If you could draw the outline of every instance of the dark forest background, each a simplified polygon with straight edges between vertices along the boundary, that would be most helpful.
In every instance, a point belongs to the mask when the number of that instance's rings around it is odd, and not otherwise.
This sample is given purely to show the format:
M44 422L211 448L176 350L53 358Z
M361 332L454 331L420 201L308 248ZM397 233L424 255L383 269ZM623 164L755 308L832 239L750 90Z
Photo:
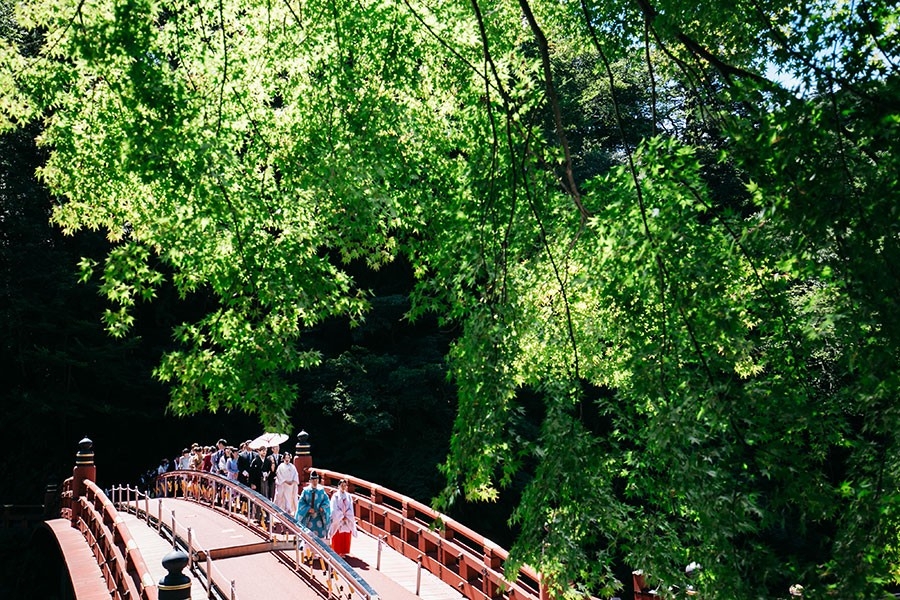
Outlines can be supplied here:
M163 352L173 347L171 327L201 314L206 299L200 296L181 301L173 289L166 289L152 302L138 308L134 334L118 340L105 333L101 318L104 306L94 282L80 284L76 265L83 256L102 262L109 247L103 232L84 232L68 237L48 222L54 199L33 175L44 159L33 141L36 130L28 129L0 136L0 312L2 319L0 374L3 413L0 422L0 439L6 450L0 464L0 505L41 504L47 485L56 485L71 474L79 440L86 436L93 440L99 485L137 484L140 475L193 442L212 445L221 436L233 444L264 433L254 415L218 413L180 419L167 413L168 390L151 376ZM291 448L302 429L309 433L314 465L354 474L429 504L444 483L437 466L446 456L455 410L455 391L447 380L444 357L455 331L440 328L435 321L411 323L404 319L413 276L405 264L396 264L377 272L351 268L359 286L373 291L372 310L362 327L350 328L346 322L331 321L310 332L305 343L323 353L322 367L296 375L299 392L292 416ZM496 505L459 506L452 516L507 548L514 537L505 524L517 492L513 490Z

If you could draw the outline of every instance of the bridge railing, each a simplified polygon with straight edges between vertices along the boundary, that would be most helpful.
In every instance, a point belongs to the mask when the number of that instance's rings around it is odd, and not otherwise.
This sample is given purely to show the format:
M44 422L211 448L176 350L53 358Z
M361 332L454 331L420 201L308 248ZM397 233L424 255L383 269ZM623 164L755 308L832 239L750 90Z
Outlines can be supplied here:
M341 479L347 479L349 490L353 493L360 528L373 535L383 537L385 542L408 558L420 562L425 569L457 589L470 600L535 600L541 597L539 574L527 566L520 568L517 577L511 581L506 578L504 567L508 557L508 552L469 528L415 500L359 478L316 467L326 486L334 488Z
M216 474L200 471L175 471L159 475L154 488L157 496L180 497L197 502L226 515L267 538L268 547L244 548L243 552L271 550L281 552L282 559L298 572L303 574L308 583L328 597L342 589L344 596L373 600L380 600L377 592L325 543L304 527L296 523L293 518L262 495L238 483ZM191 543L186 532L179 534L177 524L172 526L173 535L183 536L186 547L193 546L189 554L192 560L196 558L209 562L221 557L237 556L242 550L228 549L202 549ZM163 527L165 517L157 513L155 518ZM325 566L318 571L313 565L320 559ZM126 505L138 507L141 501L127 501ZM144 499L144 511L149 512L149 499ZM311 553L312 559L304 562L303 556Z
M203 540L193 532L192 528L179 520L174 510L164 515L162 508L162 498L151 498L150 494L129 486L114 486L110 492L112 502L117 508L133 514L139 519L143 519L151 529L156 529L160 536L167 533L175 550L179 544L186 550L188 557L188 566L196 573L201 573L204 579L203 584L208 597L213 598L213 588L218 593L218 597L241 600L237 593L235 580L229 580L215 565L209 548L203 544ZM194 558L198 556L205 557L204 565L195 564Z
M72 517L73 484L74 478L75 477L69 477L63 481L60 490L60 517L71 521Z
M72 478L63 483L63 517L74 518L73 525L80 530L87 540L107 584L112 600L136 599L147 600L158 600L158 589L129 530L120 517L116 508L99 487L91 480L83 480L84 494L75 498L72 493Z

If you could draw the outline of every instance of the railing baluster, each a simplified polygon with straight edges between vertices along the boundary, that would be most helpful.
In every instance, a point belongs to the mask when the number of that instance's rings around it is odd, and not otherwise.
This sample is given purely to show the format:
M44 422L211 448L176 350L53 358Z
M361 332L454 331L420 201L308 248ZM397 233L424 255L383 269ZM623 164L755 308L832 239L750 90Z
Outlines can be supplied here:
M422 564L423 556L419 555L417 562L416 588L415 594L418 596L420 594L421 580Z
M328 599L330 600L333 595L333 575L332 566L327 563L325 573L326 581L326 585L328 592Z
M209 552L207 550L206 557L206 573L207 595L209 599L213 598L211 570L211 566L212 560Z

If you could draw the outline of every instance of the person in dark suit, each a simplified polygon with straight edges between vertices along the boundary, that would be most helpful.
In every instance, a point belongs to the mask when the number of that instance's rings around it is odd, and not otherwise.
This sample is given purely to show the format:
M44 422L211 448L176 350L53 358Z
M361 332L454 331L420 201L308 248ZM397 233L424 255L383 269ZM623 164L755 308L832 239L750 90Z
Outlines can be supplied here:
M250 450L249 446L250 442L245 440L240 446L240 450L238 454L238 481L244 485L248 486L250 485L249 476L249 468L252 457L255 453Z
M249 465L247 470L249 474L248 476L249 486L254 490L261 493L262 487L262 476L266 453L266 448L264 447L251 454Z
M280 446L273 446L269 449L269 453L266 457L266 461L263 464L263 495L273 502L275 499L275 472L280 464L282 455Z
M249 465L247 470L249 475L248 476L249 487L256 492L261 493L263 467L267 449L263 447L251 454ZM267 528L268 526L265 521L263 512L258 512L255 508L251 513L251 518L259 519L261 524Z
M275 487L276 471L281 462L281 458L280 447L277 445L270 448L270 451L265 458L263 466L262 489L262 494L271 500L274 500L275 494Z

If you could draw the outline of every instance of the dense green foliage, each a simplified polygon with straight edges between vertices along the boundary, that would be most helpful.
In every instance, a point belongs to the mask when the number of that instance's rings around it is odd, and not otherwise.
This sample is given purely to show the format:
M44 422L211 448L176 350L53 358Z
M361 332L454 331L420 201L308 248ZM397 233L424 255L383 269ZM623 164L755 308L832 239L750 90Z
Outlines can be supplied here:
M882 594L899 562L900 469L898 393L900 214L900 92L897 8L886 2L622 2L301 0L21 0L15 20L31 37L5 32L0 52L0 115L6 127L39 120L49 157L39 174L60 200L51 217L65 232L103 229L113 247L102 263L87 256L80 265L111 303L105 318L109 331L123 337L133 325L136 307L170 285L184 298L211 298L207 311L173 329L178 348L166 354L155 374L172 389L170 408L177 414L239 410L257 414L264 425L285 425L306 371L320 365L344 373L342 383L312 400L376 432L401 414L366 397L368 369L390 372L385 389L410 377L433 377L432 361L407 365L357 349L325 358L308 333L334 317L365 322L373 296L351 273L360 263L375 271L401 258L413 266L412 320L432 313L460 330L448 354L458 407L439 505L447 507L460 496L492 501L504 486L528 480L513 520L520 533L514 556L539 567L549 584L568 594L610 592L613 566L626 563L668 583L682 583L684 564L700 562L703 598L786 598L788 585L802 583L807 598L873 598Z

